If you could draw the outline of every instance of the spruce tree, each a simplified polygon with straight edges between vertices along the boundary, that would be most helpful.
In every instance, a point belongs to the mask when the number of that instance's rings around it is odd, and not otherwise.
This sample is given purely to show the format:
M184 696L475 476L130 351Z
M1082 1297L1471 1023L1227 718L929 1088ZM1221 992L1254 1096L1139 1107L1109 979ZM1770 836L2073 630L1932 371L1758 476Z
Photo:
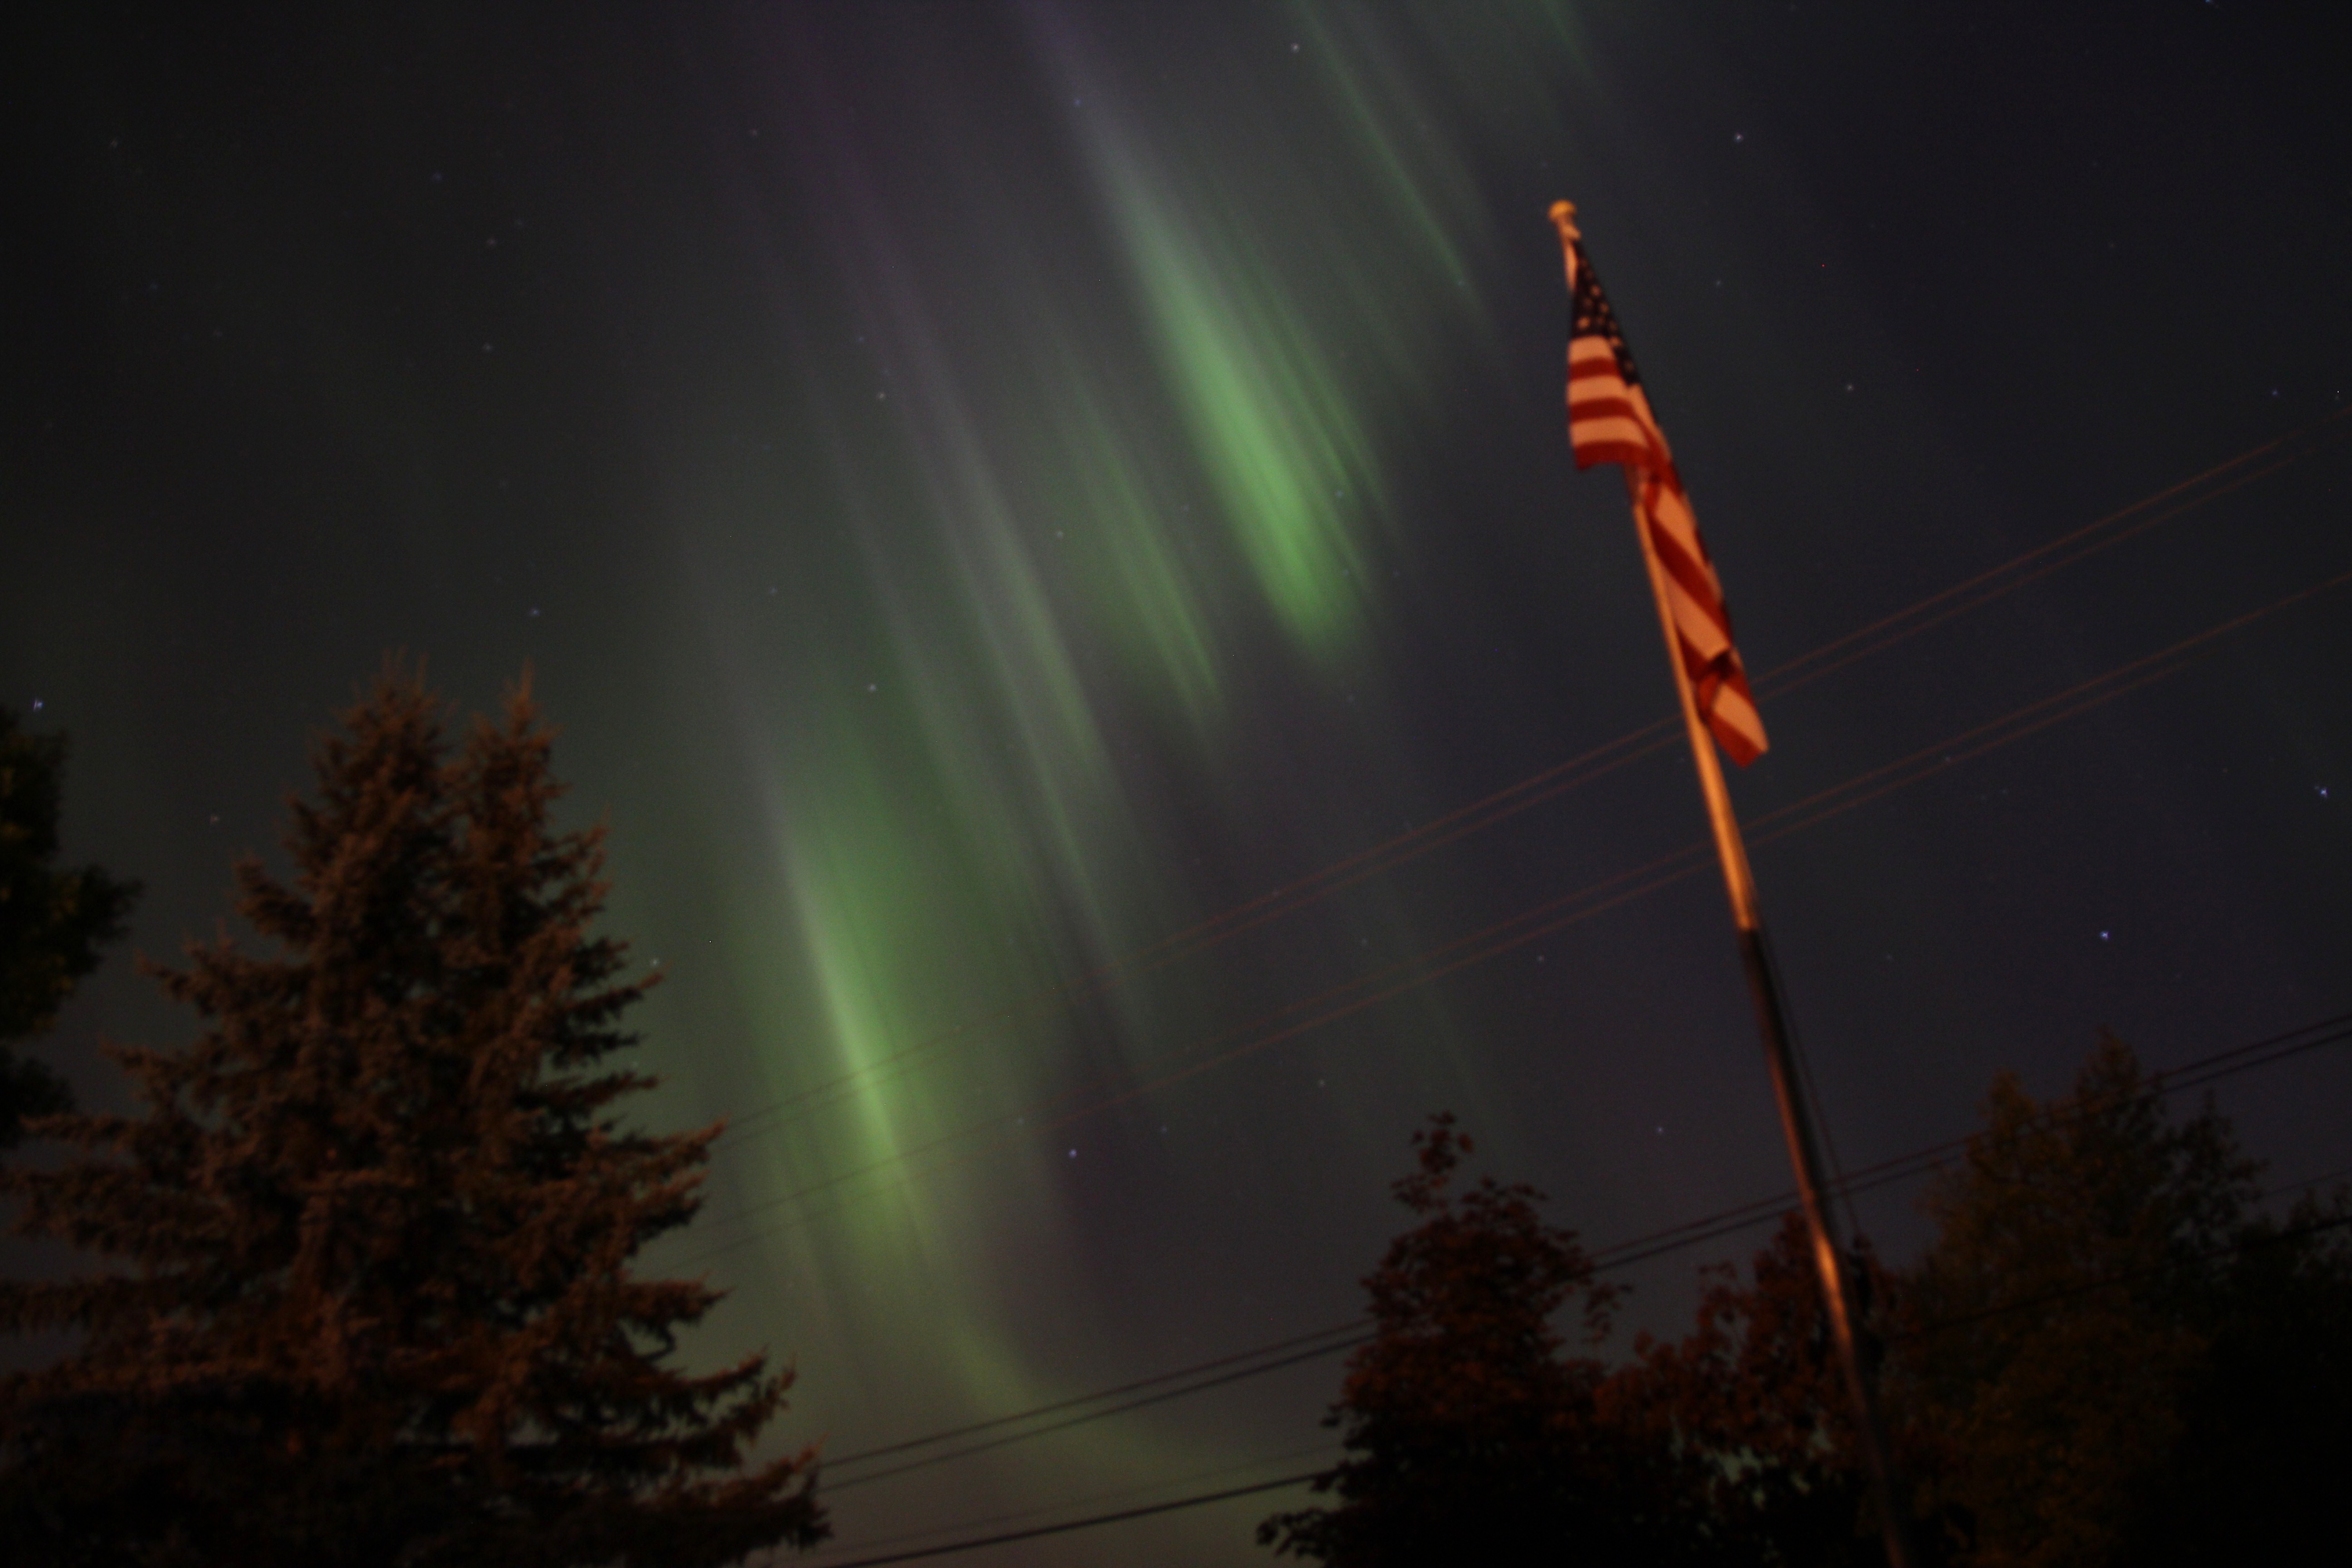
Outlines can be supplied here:
M41 1061L15 1054L14 1045L47 1033L76 984L97 966L100 946L119 936L138 889L95 867L58 868L60 798L66 748L62 735L26 733L14 712L0 706L0 1151L16 1146L23 1118L68 1110L71 1102L63 1080Z
M709 1564L824 1537L811 1451L746 1469L744 1453L782 1403L791 1377L756 1358L700 1376L668 1364L678 1331L701 1320L719 1295L699 1281L639 1279L630 1260L647 1242L690 1221L716 1127L684 1135L649 1135L623 1121L621 1105L656 1081L615 1058L635 1041L618 1024L650 983L627 972L625 945L590 931L604 900L602 830L554 832L549 740L524 686L457 745L420 679L393 666L317 747L315 797L291 802L288 881L249 859L236 867L239 912L277 951L251 952L224 935L154 974L205 1023L184 1050L112 1048L144 1105L138 1116L51 1116L35 1128L79 1150L66 1164L8 1174L19 1233L107 1255L103 1272L0 1293L0 1328L78 1334L71 1354L0 1386L0 1521L17 1561L379 1564Z

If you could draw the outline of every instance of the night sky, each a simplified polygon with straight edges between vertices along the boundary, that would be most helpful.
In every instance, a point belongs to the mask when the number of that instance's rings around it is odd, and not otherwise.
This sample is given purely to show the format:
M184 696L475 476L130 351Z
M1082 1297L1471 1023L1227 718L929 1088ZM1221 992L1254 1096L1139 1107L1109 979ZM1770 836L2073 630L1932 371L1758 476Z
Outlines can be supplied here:
M311 735L393 648L472 709L528 666L561 737L568 821L612 826L612 930L667 978L642 1016L660 1128L731 1117L701 1222L650 1258L734 1289L688 1354L703 1364L763 1344L801 1369L774 1442L845 1455L1346 1322L1400 1211L1386 1197L1416 1122L1444 1108L1599 1247L1785 1190L1789 1175L1715 870L1686 752L1630 745L1451 828L1429 824L1671 716L1674 691L1617 477L1572 470L1560 404L1568 304L1548 204L1573 199L1722 574L1774 749L1732 782L1835 1152L1853 1168L1966 1131L1997 1068L2057 1090L2105 1026L2160 1068L2352 1009L2351 582L2352 311L2352 54L2337 5L937 5L393 7L336 19L69 6L11 26L0 530L0 702L71 734L67 849L148 885L134 927L46 1049L93 1107L125 1100L96 1041L183 1042L194 1026L131 969L224 917L231 858L274 844ZM1314 1468L1341 1363L1335 1357L835 1496L835 1555L935 1527L1018 1528ZM2352 1165L2352 1062L2342 1047L2216 1086L2278 1184ZM1253 1563L1250 1524L1301 1494L1272 1493L971 1558L1036 1564ZM1680 1328L1698 1267L1759 1244L1762 1228L1634 1267L1627 1327ZM2187 480L2192 489L1801 668L1789 662ZM1897 1258L1923 1239L1909 1184L1863 1200L1860 1220Z

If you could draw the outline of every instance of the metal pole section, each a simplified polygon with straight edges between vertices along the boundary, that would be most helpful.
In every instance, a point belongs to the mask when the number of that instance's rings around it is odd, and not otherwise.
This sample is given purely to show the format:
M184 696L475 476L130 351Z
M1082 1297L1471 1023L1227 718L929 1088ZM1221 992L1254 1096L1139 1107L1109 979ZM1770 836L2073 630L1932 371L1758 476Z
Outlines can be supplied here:
M1783 1005L1769 959L1755 887L1712 737L1702 717L1680 651L1664 572L1643 510L1637 476L1628 469L1625 475L1634 518L1722 868L1771 1079L1838 1355L1853 1405L1857 1430L1891 1568L1912 1568L1918 1559L1909 1547L1907 1516L1898 1509L1895 1472L1870 1374L1860 1353L1848 1278L1836 1241L1810 1116L1802 1095Z

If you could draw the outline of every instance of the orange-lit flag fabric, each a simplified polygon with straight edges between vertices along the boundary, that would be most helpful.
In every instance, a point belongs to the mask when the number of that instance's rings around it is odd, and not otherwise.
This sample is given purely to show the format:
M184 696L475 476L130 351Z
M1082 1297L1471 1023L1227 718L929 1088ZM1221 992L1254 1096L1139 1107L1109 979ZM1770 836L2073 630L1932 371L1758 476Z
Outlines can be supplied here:
M1733 637L1721 588L1664 439L1652 413L1618 324L1568 215L1558 211L1573 304L1566 394L1570 440L1579 469L1610 462L1622 465L1637 520L1664 569L1675 639L1701 715L1724 750L1743 767L1767 750L1767 738Z

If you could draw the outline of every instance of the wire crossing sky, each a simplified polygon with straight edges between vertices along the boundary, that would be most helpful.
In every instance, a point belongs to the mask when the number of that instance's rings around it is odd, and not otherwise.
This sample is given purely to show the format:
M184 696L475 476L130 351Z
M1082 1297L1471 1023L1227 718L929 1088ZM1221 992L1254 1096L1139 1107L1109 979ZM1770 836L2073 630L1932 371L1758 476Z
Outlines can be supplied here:
M17 27L0 552L0 702L72 736L66 850L148 884L131 945L162 955L220 921L232 858L273 845L310 735L392 647L477 710L528 664L554 720L572 820L613 825L613 931L667 977L643 1019L663 1126L731 1117L702 1224L658 1258L734 1289L692 1356L769 1346L802 1373L776 1441L851 1455L1353 1321L1418 1121L1454 1110L1496 1174L1535 1182L1588 1237L1643 1237L1780 1194L1787 1175L1719 891L1686 851L1705 827L1619 487L1570 465L1561 399L1569 307L1547 209L1572 199L1715 554L1774 749L1732 783L1827 1123L1849 1172L1961 1135L1998 1067L2055 1089L2106 1026L2161 1064L2346 1012L2352 919L2351 537L2352 143L2344 25L2323 8L2263 3L1899 12L1853 5L908 4L412 7L375 17L192 18L162 7L50 6ZM1312 1462L1338 1373L1326 1359L844 1491L835 1553L981 1519L1012 1531L1276 1479ZM2343 1167L2352 1068L2319 1050L2218 1087L2279 1184ZM1286 1499L1255 1494L996 1550L1025 1564L1256 1563L1249 1526ZM94 1106L122 1100L95 1045L189 1035L123 953L98 975L47 1051ZM1631 1327L1680 1328L1697 1252L1631 1262ZM1892 1184L1857 1200L1890 1254L1920 1234Z

